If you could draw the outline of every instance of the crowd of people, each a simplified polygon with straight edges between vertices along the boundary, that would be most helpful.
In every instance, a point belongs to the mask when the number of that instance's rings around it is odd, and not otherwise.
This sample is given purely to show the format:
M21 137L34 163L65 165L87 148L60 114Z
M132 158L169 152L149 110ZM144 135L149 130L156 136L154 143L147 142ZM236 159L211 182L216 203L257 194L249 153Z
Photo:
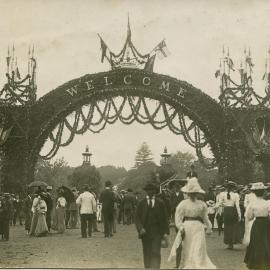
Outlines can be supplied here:
M154 182L147 183L144 189L147 195L143 199L139 199L139 194L134 192L130 189L120 191L109 180L105 184L105 188L98 196L89 185L83 185L81 193L75 188L70 189L69 197L63 187L57 189L56 194L49 185L46 189L38 188L33 192L29 189L26 196L23 200L18 196L5 193L0 196L0 232L3 240L9 241L9 227L18 224L23 225L23 219L26 232L31 237L38 237L47 236L52 230L58 233L63 234L67 228L74 229L80 227L82 238L88 238L98 231L97 223L102 222L104 227L103 232L105 238L111 238L117 231L117 224L130 225L135 223L139 237L142 241L144 264L145 268L160 268L161 260L161 246L169 247L168 238L172 226L177 234L171 246L169 260L175 257L176 268L187 269L216 269L207 253L205 234L210 234L216 228L219 236L223 234L224 242L228 249L233 250L235 244L243 244L247 247L245 256L243 259L249 269L270 269L270 187L261 182L253 183L246 186L238 185L231 181L227 181L222 185L216 186L212 185L206 193L199 184L197 172L192 168L185 181L175 181L172 186L168 186L162 189Z
M187 269L216 269L216 267L212 262L207 253L205 234L211 234L214 228L217 228L219 236L223 233L224 243L229 250L233 250L235 244L242 244L246 245L246 253L243 259L249 269L270 269L270 185L266 185L261 182L252 183L246 186L238 185L234 182L230 181L226 181L223 185L215 186L211 186L206 193L200 186L197 177L192 177L186 180L175 184L174 189L170 196L171 200L170 209L171 214L166 225L164 225L164 215L162 221L158 222L160 214L164 211L160 205L158 212L144 213L152 210L147 210L147 205L152 207L150 202L159 200L163 201L163 208L168 210L168 201L166 196L160 196L159 191L153 186L145 186L147 194L146 200L141 202L138 207L143 212L137 211L137 220L136 224L139 235L142 240L145 268L159 268L161 259L160 252L163 241L167 241L168 228L170 220L174 223L176 231L176 236L170 252L169 261L171 261L174 256L176 260L176 268ZM158 232L158 236L152 236ZM157 217L153 217L154 213Z
M66 190L61 187L54 191L51 186L43 187L38 187L34 190L29 188L26 195L23 199L18 195L7 193L0 194L0 233L5 241L9 241L9 230L10 226L14 226L19 222L22 227L24 219L25 230L29 236L34 236L39 237L48 235L52 230L63 234L67 228L74 229L81 226L81 233L83 238L91 236L92 232L98 232L97 222L104 222L104 237L112 237L116 230L117 224L129 225L134 224L134 219L136 207L138 200L137 194L130 189L119 191L117 187L112 185L109 180L105 184L105 188L98 197L91 187L87 185L83 186L81 194L75 187L71 188L72 196L66 196ZM88 232L86 236L86 229Z

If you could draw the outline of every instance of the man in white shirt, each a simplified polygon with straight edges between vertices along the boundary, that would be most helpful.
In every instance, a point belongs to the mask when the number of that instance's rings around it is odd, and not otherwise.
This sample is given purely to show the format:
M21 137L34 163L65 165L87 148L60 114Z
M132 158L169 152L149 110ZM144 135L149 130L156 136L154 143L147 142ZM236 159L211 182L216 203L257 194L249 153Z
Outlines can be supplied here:
M84 192L80 194L76 201L80 208L81 224L81 232L82 238L86 238L87 236L87 228L88 230L88 237L92 237L92 228L93 224L94 212L96 212L96 201L94 197L94 195L89 192L89 186L85 184L84 188Z

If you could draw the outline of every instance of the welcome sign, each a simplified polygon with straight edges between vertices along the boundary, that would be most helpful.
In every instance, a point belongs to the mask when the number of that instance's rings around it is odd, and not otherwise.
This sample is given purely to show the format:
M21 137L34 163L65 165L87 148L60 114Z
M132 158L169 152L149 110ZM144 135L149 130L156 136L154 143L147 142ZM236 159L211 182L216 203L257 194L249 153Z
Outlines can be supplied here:
M148 73L141 71L130 69L125 70L121 69L121 70L91 75L87 75L81 78L79 82L71 86L65 90L66 94L72 97L75 97L82 94L85 94L85 92L91 92L100 89L102 90L108 88L138 87L150 88L157 91L164 91L171 94L175 95L181 98L184 98L187 91L177 80L164 76L165 77L152 73Z

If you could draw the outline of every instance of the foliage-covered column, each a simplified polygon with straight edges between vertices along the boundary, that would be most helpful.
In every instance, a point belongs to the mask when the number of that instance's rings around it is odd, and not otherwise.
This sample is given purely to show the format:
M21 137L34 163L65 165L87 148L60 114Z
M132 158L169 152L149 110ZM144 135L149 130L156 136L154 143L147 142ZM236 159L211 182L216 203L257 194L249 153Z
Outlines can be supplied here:
M33 172L31 163L29 160L28 128L27 116L25 108L14 107L6 111L6 116L9 127L12 127L11 131L5 143L1 147L1 154L2 152L1 161L1 187L3 191L15 193L25 190L26 185L33 180Z
M231 180L236 182L240 184L246 184L250 182L254 177L254 170L253 165L255 156L249 148L246 141L246 137L243 131L237 124L235 120L231 118L230 114L227 113L226 116L224 137L224 149L222 149L222 156L221 161L219 165L219 175L222 181L227 180Z

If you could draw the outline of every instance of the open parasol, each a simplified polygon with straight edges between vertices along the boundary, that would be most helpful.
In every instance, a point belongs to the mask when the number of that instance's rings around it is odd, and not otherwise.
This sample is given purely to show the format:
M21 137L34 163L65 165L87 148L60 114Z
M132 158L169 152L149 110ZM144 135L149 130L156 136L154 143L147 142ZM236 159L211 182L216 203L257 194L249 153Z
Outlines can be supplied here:
M35 182L31 182L29 185L29 187L47 187L48 186L47 183L46 183L42 181L33 181Z
M63 185L59 188L60 191L60 188L63 192L63 194L62 194L64 198L65 198L68 203L74 202L75 201L75 197L71 189L70 188Z

